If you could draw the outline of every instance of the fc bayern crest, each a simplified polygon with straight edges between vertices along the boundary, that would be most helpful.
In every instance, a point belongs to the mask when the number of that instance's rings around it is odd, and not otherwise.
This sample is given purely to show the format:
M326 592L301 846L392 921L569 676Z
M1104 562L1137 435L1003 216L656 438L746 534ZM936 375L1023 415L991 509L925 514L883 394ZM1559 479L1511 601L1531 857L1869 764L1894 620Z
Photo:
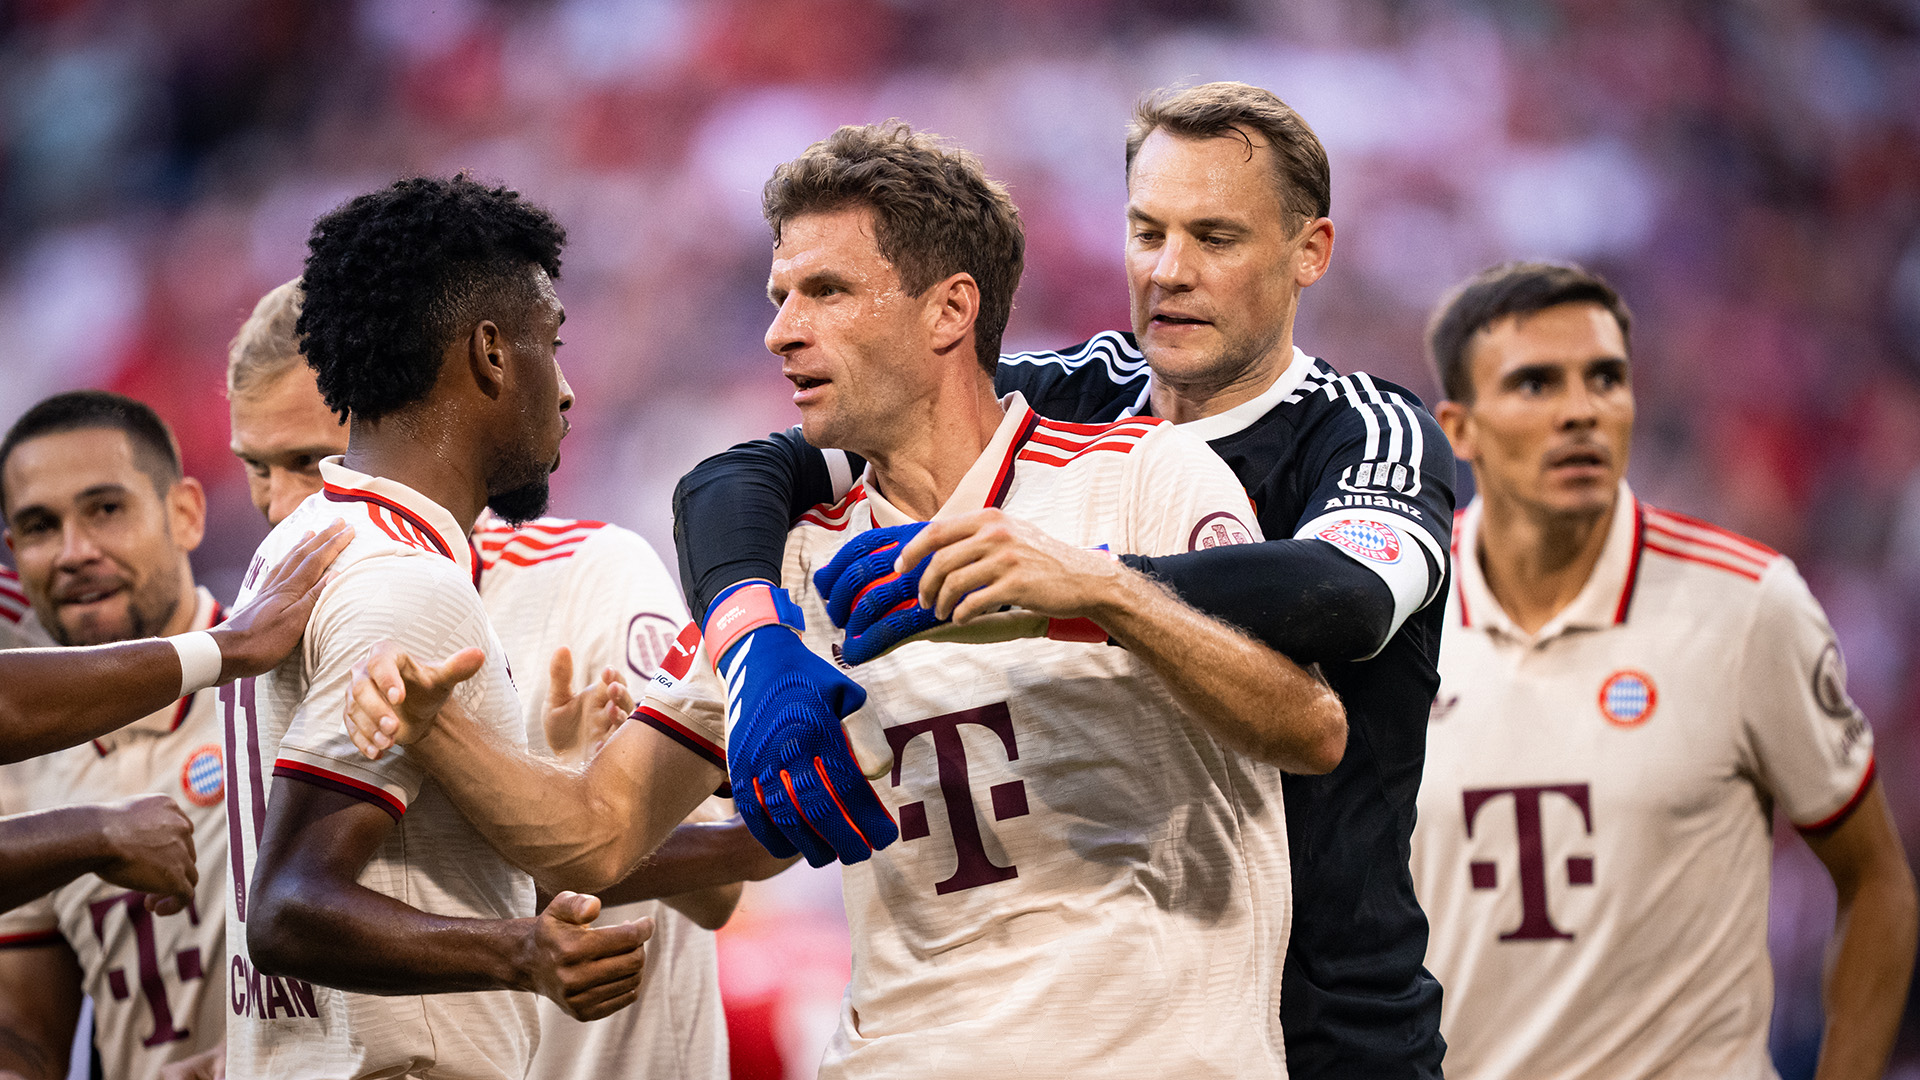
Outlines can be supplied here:
M1602 683L1598 697L1599 710L1609 722L1619 727L1633 727L1643 723L1651 717L1657 704L1657 691L1651 678L1644 673L1628 669L1615 672Z
M1320 530L1316 536L1364 560L1389 564L1397 562L1401 558L1402 546L1396 530L1380 523L1364 519L1342 519Z
M191 753L182 769L182 784L186 797L197 806L208 807L218 804L224 798L224 769L220 746L208 743Z

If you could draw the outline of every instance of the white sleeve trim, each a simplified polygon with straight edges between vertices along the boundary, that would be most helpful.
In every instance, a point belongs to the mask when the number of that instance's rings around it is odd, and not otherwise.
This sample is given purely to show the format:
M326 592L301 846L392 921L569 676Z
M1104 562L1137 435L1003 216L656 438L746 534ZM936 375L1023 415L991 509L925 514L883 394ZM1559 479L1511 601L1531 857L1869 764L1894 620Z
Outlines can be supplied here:
M1363 659L1375 657L1411 615L1434 600L1448 565L1447 552L1421 527L1409 523L1405 517L1382 510L1363 508L1344 508L1313 519L1299 529L1292 538L1325 542L1380 578L1388 587L1395 603L1391 624L1375 650ZM1363 522L1378 529L1377 535L1344 535L1336 530L1343 522ZM1440 573L1430 576L1428 558L1419 557L1423 550Z

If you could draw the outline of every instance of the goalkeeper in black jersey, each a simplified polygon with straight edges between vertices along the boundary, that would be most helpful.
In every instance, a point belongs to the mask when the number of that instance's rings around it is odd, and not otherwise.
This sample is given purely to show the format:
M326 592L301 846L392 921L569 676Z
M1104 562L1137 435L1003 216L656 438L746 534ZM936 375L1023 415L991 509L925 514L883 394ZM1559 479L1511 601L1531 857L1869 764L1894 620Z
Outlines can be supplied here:
M1189 554L1122 561L1165 582L1193 606L1239 625L1301 664L1316 663L1346 705L1349 733L1344 758L1328 776L1286 776L1285 797L1296 911L1284 969L1281 1012L1290 1074L1296 1077L1440 1077L1440 987L1422 967L1428 930L1407 867L1435 675L1453 512L1454 458L1438 427L1409 391L1361 373L1343 375L1292 346L1299 291L1324 275L1333 250L1325 151L1302 119L1269 92L1226 82L1157 96L1141 104L1128 143L1128 267L1134 334L1106 333L1067 351L1003 356L995 381L1001 394L1016 390L1044 417L1085 423L1145 414L1170 419L1205 438L1243 481L1269 542L1232 547L1196 530ZM837 500L858 476L862 462L808 446L796 429L735 448L696 467L676 491L676 539L689 600L700 614L729 586L754 578L777 579L788 524L811 507ZM935 521L903 553L902 565L963 537Z

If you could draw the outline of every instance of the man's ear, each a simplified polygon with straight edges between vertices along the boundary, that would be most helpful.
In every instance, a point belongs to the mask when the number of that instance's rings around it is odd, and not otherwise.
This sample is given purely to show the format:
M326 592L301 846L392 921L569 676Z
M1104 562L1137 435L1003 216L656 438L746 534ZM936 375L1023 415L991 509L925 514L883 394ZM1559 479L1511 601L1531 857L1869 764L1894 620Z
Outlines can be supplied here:
M492 320L481 320L474 328L465 343L465 359L476 386L487 398L498 400L504 393L507 377L506 341L500 329Z
M1307 222L1304 227L1294 265L1295 283L1302 288L1313 285L1326 273L1330 265L1334 244L1334 226L1330 219L1323 217Z
M981 298L978 283L969 273L960 272L934 285L928 290L927 308L933 347L937 352L945 352L955 347L972 331L979 316Z
M1471 408L1453 400L1442 400L1435 407L1434 416L1446 434L1456 456L1461 460L1470 462L1475 459L1476 452L1471 431Z
M196 550L202 541L205 529L206 499L204 489L198 480L192 477L184 477L172 486L165 501L170 531L175 547L184 552Z

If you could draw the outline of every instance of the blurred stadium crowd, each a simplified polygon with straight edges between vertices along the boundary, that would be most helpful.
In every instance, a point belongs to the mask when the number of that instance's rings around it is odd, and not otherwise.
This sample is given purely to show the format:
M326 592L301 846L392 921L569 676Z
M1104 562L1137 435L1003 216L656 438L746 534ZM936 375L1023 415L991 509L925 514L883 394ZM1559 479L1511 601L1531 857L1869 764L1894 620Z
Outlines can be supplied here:
M549 205L572 233L559 293L569 309L562 362L579 400L554 503L557 513L618 521L670 549L669 495L676 477L702 456L793 419L762 338L768 242L757 193L769 170L839 124L899 117L965 144L1010 186L1029 227L1028 267L1007 340L1011 348L1061 346L1124 324L1122 131L1134 98L1153 86L1233 78L1272 88L1307 117L1331 151L1338 236L1333 272L1307 295L1296 338L1308 352L1436 393L1419 346L1426 313L1447 285L1505 256L1576 258L1606 273L1634 304L1640 438L1631 475L1643 497L1741 531L1793 556L1836 624L1910 851L1920 833L1920 207L1920 6L1910 0L1480 0L973 0L11 0L0 15L0 425L53 391L97 385L150 401L180 434L187 467L211 492L209 541L195 557L198 577L226 599L265 530L230 454L222 385L225 345L260 293L297 274L313 217L400 174L473 170ZM836 1013L847 957L831 875L797 871L756 889L721 945L742 1077L808 1069ZM1819 949L1832 918L1831 886L1806 848L1782 843L1774 877L1775 1055L1785 1077L1810 1076L1818 1036ZM771 934L818 963L772 969L753 944ZM1920 1020L1911 1013L1895 1065L1920 1076Z

